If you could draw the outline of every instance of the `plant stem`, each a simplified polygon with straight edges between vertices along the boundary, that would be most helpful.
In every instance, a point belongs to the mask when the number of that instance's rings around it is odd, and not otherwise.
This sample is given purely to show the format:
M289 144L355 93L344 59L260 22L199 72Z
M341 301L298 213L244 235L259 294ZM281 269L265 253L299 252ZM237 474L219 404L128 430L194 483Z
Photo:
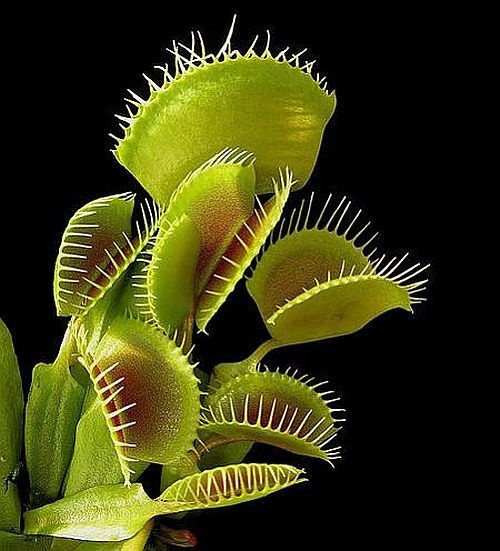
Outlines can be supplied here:
M239 363L244 364L249 369L255 369L265 356L271 351L282 346L280 343L272 339L269 339L263 343L246 359Z
M284 345L272 339L269 339L263 343L247 358L238 362L226 363L221 363L215 367L212 376L211 384L222 383L230 379L256 370L257 366L268 353L274 349Z

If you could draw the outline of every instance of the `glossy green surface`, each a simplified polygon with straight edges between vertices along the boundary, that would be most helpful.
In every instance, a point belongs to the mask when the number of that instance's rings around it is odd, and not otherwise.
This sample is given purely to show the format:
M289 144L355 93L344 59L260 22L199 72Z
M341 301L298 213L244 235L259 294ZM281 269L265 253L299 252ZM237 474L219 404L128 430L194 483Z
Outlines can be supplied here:
M25 436L26 460L31 483L31 506L36 507L56 499L60 496L65 476L72 457L75 440L75 431L81 412L85 393L85 389L76 382L70 372L70 364L72 360L73 344L69 329L58 357L53 364L38 364L33 371L32 381L26 408Z
M257 193L267 193L272 191L271 179L277 177L279 167L290 167L302 186L308 181L317 158L323 131L335 108L335 96L327 94L309 74L283 60L251 55L202 64L200 69L188 71L152 94L146 103L139 105L138 113L116 150L116 157L141 183L158 202L167 202L182 179L207 159L226 147L239 147L255 153L256 158Z
M20 467L22 443L23 412L24 402L21 379L17 360L11 336L4 322L0 318L0 530L19 530L21 513L19 493L15 482L16 474Z

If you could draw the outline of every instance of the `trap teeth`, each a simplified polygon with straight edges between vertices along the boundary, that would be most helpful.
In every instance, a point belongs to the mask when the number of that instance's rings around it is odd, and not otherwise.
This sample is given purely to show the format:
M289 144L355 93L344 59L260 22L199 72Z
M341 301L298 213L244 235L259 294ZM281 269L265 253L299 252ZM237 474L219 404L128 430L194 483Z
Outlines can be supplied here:
M317 221L311 227L310 220L312 194L309 202L303 201L299 209L293 212L288 222L281 226L276 240L272 240L260 259L247 283L247 287L258 307L269 332L276 341L282 344L300 343L329 338L357 331L373 319L391 309L400 308L411 311L411 305L422 301L422 291L426 280L416 281L416 277L427 268L417 264L406 270L402 269L407 256L385 262L385 254L377 260L372 260L373 252L366 252L374 237L361 239L368 225L359 223L360 210L349 216L350 203L344 196L335 208L329 206L330 196L325 204ZM332 213L327 215L327 207L332 208ZM294 278L285 276L293 272Z
M335 411L331 409L322 396L307 382L308 376L298 379L286 373L273 372L261 370L236 377L223 384L209 394L206 400L202 423L204 429L231 439L241 439L273 445L298 454L316 457L329 462L334 458L330 452L330 444L339 429Z
M157 229L162 212L159 207L146 201L140 205L137 221L132 219L134 204L134 194L127 193L97 199L80 208L72 217L63 235L55 267L54 282L54 295L58 316L82 316L90 310L120 278L138 255Z
M314 63L304 59L305 51L290 55L287 48L273 56L269 42L261 52L254 43L244 54L234 49L229 41L215 54L206 53L202 39L193 42L190 47L175 43L170 50L173 57L173 70L161 66L165 80L161 88L148 78L148 100L133 92L127 100L134 108L122 116L123 136L118 139L114 153L119 162L128 169L157 201L166 203L184 177L223 148L239 146L255 154L256 193L269 193L273 191L272 180L280 167L289 166L299 180L295 190L306 184L314 167L325 127L332 116L336 105L335 95L329 92L323 78L312 72Z
M107 421L125 479L128 482L133 467L129 464L138 460L163 464L168 464L187 454L194 446L200 411L200 395L197 380L193 373L193 367L175 344L161 332L137 320L118 317L102 339L95 353L95 360L88 368L94 387Z

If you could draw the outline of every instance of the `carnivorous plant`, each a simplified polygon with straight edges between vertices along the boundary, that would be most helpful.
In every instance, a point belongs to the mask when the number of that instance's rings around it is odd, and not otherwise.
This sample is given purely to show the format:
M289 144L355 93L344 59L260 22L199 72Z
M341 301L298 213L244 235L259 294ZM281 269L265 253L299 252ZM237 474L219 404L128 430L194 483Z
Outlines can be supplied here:
M54 297L57 314L69 319L58 357L50 364L40 363L34 368L29 396L24 400L16 356L8 329L0 322L0 549L126 551L195 546L195 535L170 525L170 515L259 499L305 481L304 471L288 464L258 464L244 462L253 443L262 443L333 464L340 454L336 438L344 413L333 390L308 375L261 364L271 349L351 334L385 312L398 307L408 311L423 300L425 280L417 276L427 268L404 257L388 259L374 248L370 225L346 198L316 201L312 193L287 215L287 201L306 185L315 165L324 130L335 110L336 97L302 52L272 51L269 35L262 45L257 38L246 51L232 47L233 26L218 53L208 53L200 33L192 33L190 45L173 42L171 65L160 66L161 83L147 77L147 100L131 91L113 152L117 160L138 179L151 198L141 201L129 192L98 198L81 207L70 219L62 238L54 272ZM210 374L193 348L198 331L207 332L213 318L246 274L246 288L257 306L270 337L245 360L218 364ZM151 464L162 465L157 494L148 496L140 481Z

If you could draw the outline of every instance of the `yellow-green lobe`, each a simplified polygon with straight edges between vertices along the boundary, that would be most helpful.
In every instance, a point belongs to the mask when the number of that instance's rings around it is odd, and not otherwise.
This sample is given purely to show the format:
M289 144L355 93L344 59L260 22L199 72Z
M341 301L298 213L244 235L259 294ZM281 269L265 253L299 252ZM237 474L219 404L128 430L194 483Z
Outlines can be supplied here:
M146 269L147 305L142 306L142 311L147 315L148 311L155 323L169 333L176 330L181 330L186 319L193 315L196 294L195 289L197 282L196 277L200 251L200 235L191 219L183 214L179 219L175 219L165 230L161 226L159 235L151 253L151 261ZM139 308L141 312L141 305L142 299L139 303Z
M264 319L268 319L276 310L278 306L282 306L288 301L301 294L305 288L309 289L315 285L315 280L326 281L329 273L331 278L337 277L341 271L348 274L354 267L354 273L360 273L369 263L368 259L359 248L345 238L325 229L312 228L291 233L268 248L263 255L247 284L248 289L251 295L257 303Z
M200 408L198 381L194 375L192 366L179 348L161 332L137 320L123 318L115 320L97 348L94 363L89 372L103 407L119 458L126 475L127 461L139 460L164 464L174 463L191 449L195 440Z
M254 54L244 57L235 53L234 57L201 65L184 73L158 91L153 91L150 100L140 107L124 139L120 141L115 153L117 158L140 182L159 203L167 203L181 180L207 159L226 147L240 147L255 153L256 189L258 193L272 192L271 179L276 176L279 167L290 167L302 186L307 182L315 164L325 126L332 115L335 107L335 96L325 92L309 74L287 62Z
M334 458L330 453L326 444L332 440L338 429L335 423L334 413L319 392L309 386L302 380L298 380L285 373L262 371L254 371L230 380L209 394L206 403L208 410L205 416L203 425L205 429L231 439L269 444L282 448L294 453L316 457L329 461Z

